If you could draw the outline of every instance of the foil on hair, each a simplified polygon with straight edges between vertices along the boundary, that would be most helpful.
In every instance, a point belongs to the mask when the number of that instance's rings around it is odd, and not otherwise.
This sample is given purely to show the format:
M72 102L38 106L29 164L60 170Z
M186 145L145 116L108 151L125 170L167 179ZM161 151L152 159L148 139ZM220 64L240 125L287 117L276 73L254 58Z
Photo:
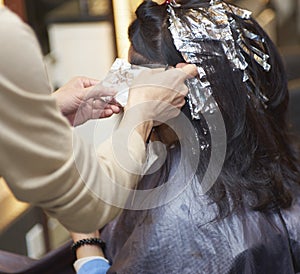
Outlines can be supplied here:
M168 0L170 1L167 0L166 3L167 4L168 4L174 7L181 7L181 4L179 4L175 1L177 0Z
M211 0L209 7L203 7L192 9L182 9L180 17L176 14L175 10L178 6L169 5L167 9L169 14L170 29L174 42L176 48L182 55L186 62L196 64L198 67L199 77L187 80L187 85L189 89L188 99L193 119L200 119L201 112L208 112L213 113L218 106L216 102L210 98L213 96L211 84L208 82L205 70L201 65L202 61L202 56L216 56L225 54L232 67L233 70L239 70L244 71L243 82L249 81L250 77L247 71L248 65L245 55L251 56L266 72L272 68L268 62L269 56L257 47L253 45L248 46L245 39L249 39L254 41L258 44L263 45L265 39L258 35L244 28L240 29L234 17L238 17L243 20L249 20L251 17L251 12L225 3L219 0ZM205 41L217 41L221 42L223 53L213 52L209 52L199 43ZM264 104L268 99L263 95L258 94Z

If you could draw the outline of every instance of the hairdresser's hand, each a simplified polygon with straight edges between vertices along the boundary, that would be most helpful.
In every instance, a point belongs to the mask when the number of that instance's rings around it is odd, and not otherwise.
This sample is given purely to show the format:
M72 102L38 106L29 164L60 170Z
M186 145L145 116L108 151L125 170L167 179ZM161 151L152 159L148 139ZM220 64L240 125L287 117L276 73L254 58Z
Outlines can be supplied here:
M186 79L197 76L197 69L195 65L187 65L181 68L172 69L165 71L161 69L146 70L139 75L134 81L130 89L128 101L124 109L124 117L120 125L127 124L127 121L134 121L136 129L145 141L152 127L160 124L179 115L181 109L185 103L185 97L187 94L188 90L184 82Z
M195 65L187 65L181 68L171 69L163 72L161 69L148 70L141 73L134 81L130 90L128 102L125 108L125 111L132 108L146 119L157 121L154 123L161 123L177 116L185 103L185 97L187 94L188 90L184 82L188 78L196 76L197 72Z
M114 91L101 85L98 80L96 80L84 77L76 77L71 80L66 84L55 92L53 94L61 111L68 119L73 126L82 124L91 119L94 119L110 117L112 114L120 112L120 108L116 105L114 101L109 102L105 102L100 98L113 96L115 93Z

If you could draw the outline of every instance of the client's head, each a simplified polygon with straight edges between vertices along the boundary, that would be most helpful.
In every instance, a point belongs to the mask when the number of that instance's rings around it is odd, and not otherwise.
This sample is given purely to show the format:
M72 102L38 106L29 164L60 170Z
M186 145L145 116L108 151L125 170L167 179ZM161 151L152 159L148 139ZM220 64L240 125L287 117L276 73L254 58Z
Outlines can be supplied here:
M214 98L222 114L225 124L227 135L227 151L225 163L219 178L208 194L220 209L220 216L227 216L233 209L243 205L248 206L255 210L266 210L272 208L285 208L290 206L292 199L289 187L298 182L297 176L299 171L296 158L288 139L286 120L286 113L288 102L288 95L287 82L283 65L275 46L255 20L250 17L244 18L235 11L235 7L226 4L222 1L196 0L179 0L171 1L172 5L167 3L160 5L152 1L144 1L138 8L136 12L137 18L131 25L129 29L129 37L131 42L130 57L130 62L137 65L146 64L167 64L172 66L187 61L195 64L204 70ZM201 36L194 37L192 42L183 41L192 52L187 59L186 49L180 50L170 30L171 16L184 26L194 24L189 30L197 32L200 28L208 27L203 20L218 24L225 27L204 29ZM200 140L210 137L202 135L207 125L203 119L193 120L187 103L182 111L189 117L197 132ZM224 4L224 15L231 14L229 19L230 29L226 28L225 22L215 22L216 15L222 8L213 10L212 5ZM199 171L208 159L204 158L200 159ZM228 52L238 46L241 50ZM230 44L230 39L234 40L234 44ZM188 30L183 28L181 32Z

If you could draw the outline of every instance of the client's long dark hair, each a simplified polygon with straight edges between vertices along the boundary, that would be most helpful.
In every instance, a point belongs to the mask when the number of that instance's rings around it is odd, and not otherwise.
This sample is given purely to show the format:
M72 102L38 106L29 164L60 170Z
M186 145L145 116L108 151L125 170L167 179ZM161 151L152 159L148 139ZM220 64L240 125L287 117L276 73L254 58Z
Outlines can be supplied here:
M208 193L212 201L216 203L219 209L219 217L223 218L241 206L246 206L258 211L290 207L293 199L292 186L299 185L299 167L296 154L287 133L286 113L288 104L288 95L287 82L283 65L276 48L268 36L253 18L247 21L235 18L240 26L244 26L265 38L265 50L270 56L271 71L265 72L251 57L247 57L250 72L255 86L250 93L242 81L241 72L232 70L220 43L213 41L202 42L202 46L212 51L222 52L221 56L203 56L203 64L212 87L214 97L220 107L225 123L227 135L227 150L226 159L221 173L217 181ZM142 63L151 63L168 64L174 66L184 60L175 47L169 29L168 15L166 5L159 5L151 1L144 1L136 11L137 18L129 28L129 36L133 49L137 54L133 56L131 62L138 65ZM183 9L209 6L209 0L180 0L181 8L174 8L179 17ZM183 110L190 119L198 133L201 140L208 137L203 135L203 128L208 126L201 120L192 120L189 113L189 108L186 103ZM198 174L207 165L209 153L200 159ZM266 108L257 94L257 89L269 99Z

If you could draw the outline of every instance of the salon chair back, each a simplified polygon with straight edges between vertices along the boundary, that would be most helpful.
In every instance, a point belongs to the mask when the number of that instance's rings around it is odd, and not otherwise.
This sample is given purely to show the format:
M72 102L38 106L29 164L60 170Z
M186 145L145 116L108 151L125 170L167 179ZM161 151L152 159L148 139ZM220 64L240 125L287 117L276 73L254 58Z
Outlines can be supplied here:
M38 260L31 259L25 256L19 255L4 251L0 251L0 274L8 274L12 273L17 274L74 274L73 263L75 261L75 257L72 255L70 247L72 246L70 241L65 244L59 248L50 252L42 258Z

